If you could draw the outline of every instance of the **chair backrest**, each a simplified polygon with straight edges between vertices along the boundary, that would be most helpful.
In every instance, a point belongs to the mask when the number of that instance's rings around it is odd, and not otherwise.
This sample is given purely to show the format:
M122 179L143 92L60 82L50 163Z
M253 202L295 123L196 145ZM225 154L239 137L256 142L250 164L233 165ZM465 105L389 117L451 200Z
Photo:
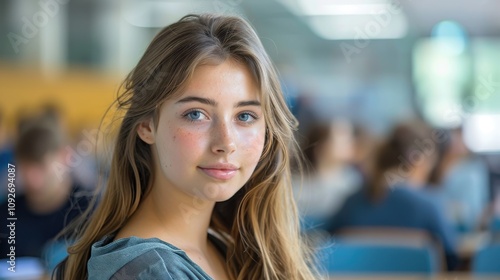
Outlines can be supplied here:
M488 245L479 250L475 255L473 261L472 265L472 269L475 274L496 274L500 276L500 243L496 243L494 244Z
M319 270L325 272L325 274L354 274L377 273L389 274L393 273L400 274L418 273L423 274L430 275L436 272L439 267L436 254L431 247L423 247L407 246L400 244L393 245L364 242L360 242L352 241L334 241L328 242L318 250L317 255L319 263Z
M392 245L399 244L409 246L423 247L424 246L434 246L438 247L442 245L435 240L425 231L417 229L400 228L392 227L346 227L336 233L335 236L344 240L356 240L374 242L378 244L387 244Z
M356 241L363 243L378 244L410 246L418 248L431 248L431 250L436 256L438 266L438 270L446 271L446 260L443 246L440 241L434 238L426 231L418 229L391 227L346 227L334 235L338 239Z

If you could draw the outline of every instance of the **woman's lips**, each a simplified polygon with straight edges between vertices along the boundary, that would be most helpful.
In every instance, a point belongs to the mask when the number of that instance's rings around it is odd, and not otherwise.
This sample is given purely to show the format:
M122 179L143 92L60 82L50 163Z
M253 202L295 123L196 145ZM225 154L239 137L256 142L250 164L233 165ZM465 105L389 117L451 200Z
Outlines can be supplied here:
M199 169L207 175L213 178L220 180L228 180L235 176L236 172L239 170L237 169L224 169L210 168L206 168L198 167Z

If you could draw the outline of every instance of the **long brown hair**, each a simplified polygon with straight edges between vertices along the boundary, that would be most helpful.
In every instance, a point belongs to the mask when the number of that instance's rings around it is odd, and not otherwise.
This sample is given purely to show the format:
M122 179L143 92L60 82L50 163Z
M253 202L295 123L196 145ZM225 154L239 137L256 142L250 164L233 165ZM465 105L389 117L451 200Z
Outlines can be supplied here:
M71 279L85 279L87 275L86 264L90 256L91 245L102 238L119 230L138 207L145 195L150 189L154 175L153 160L149 146L138 138L136 131L137 125L151 116L157 126L159 104L181 92L198 65L220 63L228 59L233 59L245 65L252 73L259 86L266 125L266 134L264 149L257 167L248 181L231 199L216 204L210 225L228 244L226 263L231 279L315 279L305 248L300 238L298 217L291 190L290 158L296 156L297 146L293 133L298 123L288 109L284 100L277 74L256 33L247 22L237 16L189 15L160 31L153 40L136 66L124 82L124 90L117 99L118 109L125 111L115 144L108 182L101 200L87 222L80 226L73 245L69 247L69 257L59 267L56 274L58 278Z

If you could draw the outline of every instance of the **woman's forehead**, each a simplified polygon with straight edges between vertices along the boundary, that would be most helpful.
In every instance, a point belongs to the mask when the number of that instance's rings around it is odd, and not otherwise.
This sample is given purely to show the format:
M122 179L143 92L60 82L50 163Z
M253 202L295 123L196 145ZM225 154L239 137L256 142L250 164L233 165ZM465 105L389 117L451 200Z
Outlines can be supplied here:
M187 100L194 101L202 99L209 100L211 104L229 104L244 101L260 101L260 87L255 81L254 77L245 65L232 61L228 60L218 65L201 65L196 68L191 78L177 95L172 98L172 103L176 103L181 100Z

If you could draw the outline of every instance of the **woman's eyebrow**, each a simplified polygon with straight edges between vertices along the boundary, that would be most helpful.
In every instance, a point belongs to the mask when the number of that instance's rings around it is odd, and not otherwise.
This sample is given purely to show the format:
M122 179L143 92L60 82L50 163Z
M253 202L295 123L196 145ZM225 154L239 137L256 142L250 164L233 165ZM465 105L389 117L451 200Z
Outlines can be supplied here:
M217 106L217 102L214 100L209 98L205 98L193 96L187 96L177 101L176 104L182 103L193 102L198 102L209 105L213 106Z
M241 101L237 103L235 107L254 106L261 106L261 103L259 101L255 100L250 100L248 101Z
M201 97L191 96L187 96L175 102L177 104L191 102L199 102L208 105L216 107L218 104L214 99ZM250 100L246 101L241 101L236 104L235 107L254 106L261 106L260 102L256 100Z

